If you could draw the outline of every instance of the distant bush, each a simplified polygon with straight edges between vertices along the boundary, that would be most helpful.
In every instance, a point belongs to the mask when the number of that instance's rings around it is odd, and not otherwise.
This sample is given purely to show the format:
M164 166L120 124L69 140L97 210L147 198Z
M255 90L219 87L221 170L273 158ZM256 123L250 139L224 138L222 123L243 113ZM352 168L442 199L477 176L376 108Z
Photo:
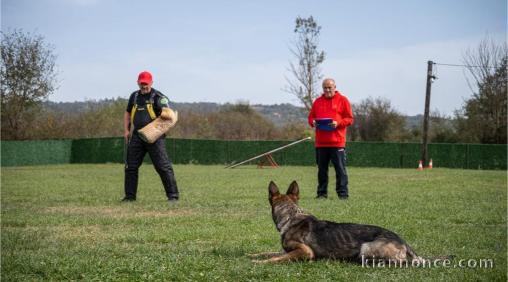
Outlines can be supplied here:
M170 137L179 138L234 140L269 140L273 139L284 140L291 140L309 135L307 125L300 120L281 126L277 126L246 103L222 105L218 110L204 111L196 111L186 108L179 111L179 121L169 134ZM67 103L61 105L45 104L39 109L38 118L31 123L27 125L27 139L48 139L110 137L123 136L123 114L125 110L127 101L121 98L111 100L81 102L77 104Z

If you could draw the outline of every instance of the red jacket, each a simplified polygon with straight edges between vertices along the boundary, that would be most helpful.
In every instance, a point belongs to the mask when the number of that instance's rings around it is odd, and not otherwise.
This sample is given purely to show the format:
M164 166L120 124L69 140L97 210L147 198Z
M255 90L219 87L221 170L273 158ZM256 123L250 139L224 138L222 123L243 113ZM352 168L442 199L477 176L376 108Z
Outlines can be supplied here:
M329 99L322 95L315 100L308 116L308 123L312 128L314 119L325 118L332 118L338 124L335 130L331 131L327 131L316 129L315 140L315 147L345 147L347 126L350 126L353 122L353 117L351 105L346 97L341 95L338 91L335 91L335 95Z

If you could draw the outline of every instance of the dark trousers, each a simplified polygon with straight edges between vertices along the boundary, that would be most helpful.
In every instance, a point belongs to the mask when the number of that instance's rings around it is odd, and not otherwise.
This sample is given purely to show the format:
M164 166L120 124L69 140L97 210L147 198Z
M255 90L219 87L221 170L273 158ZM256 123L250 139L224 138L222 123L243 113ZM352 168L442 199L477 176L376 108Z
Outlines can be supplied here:
M164 136L158 139L155 143L151 144L145 142L141 140L136 132L132 136L127 149L127 158L125 166L125 181L124 186L126 198L136 199L138 180L138 172L140 167L147 152L148 152L154 166L162 181L168 199L179 197L178 189L171 162L167 154L165 146L165 138Z
M316 160L318 167L318 179L317 196L327 196L328 178L328 171L330 160L335 168L336 182L336 191L339 197L348 197L348 178L346 168L346 153L345 148L331 147L317 147L316 150Z

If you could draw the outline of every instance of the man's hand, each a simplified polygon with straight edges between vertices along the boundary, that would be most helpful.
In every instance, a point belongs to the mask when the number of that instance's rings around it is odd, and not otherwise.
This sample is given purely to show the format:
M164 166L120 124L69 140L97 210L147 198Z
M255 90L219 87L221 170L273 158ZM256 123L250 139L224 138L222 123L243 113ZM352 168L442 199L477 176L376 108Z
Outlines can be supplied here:
M316 127L316 122L314 119L312 122L312 126L315 127Z
M334 128L337 128L338 123L336 121L332 121L329 125Z
M125 130L127 131L124 131L124 138L126 142L129 138L130 136L130 131L129 130Z

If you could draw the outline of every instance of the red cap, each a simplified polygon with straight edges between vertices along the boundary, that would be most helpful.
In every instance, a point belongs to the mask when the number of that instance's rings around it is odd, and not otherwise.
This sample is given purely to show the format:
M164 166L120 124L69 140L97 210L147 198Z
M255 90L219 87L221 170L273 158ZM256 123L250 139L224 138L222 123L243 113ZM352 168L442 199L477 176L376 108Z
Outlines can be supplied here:
M138 83L144 83L148 84L152 83L152 77L151 73L147 71L144 71L140 73L138 77Z

